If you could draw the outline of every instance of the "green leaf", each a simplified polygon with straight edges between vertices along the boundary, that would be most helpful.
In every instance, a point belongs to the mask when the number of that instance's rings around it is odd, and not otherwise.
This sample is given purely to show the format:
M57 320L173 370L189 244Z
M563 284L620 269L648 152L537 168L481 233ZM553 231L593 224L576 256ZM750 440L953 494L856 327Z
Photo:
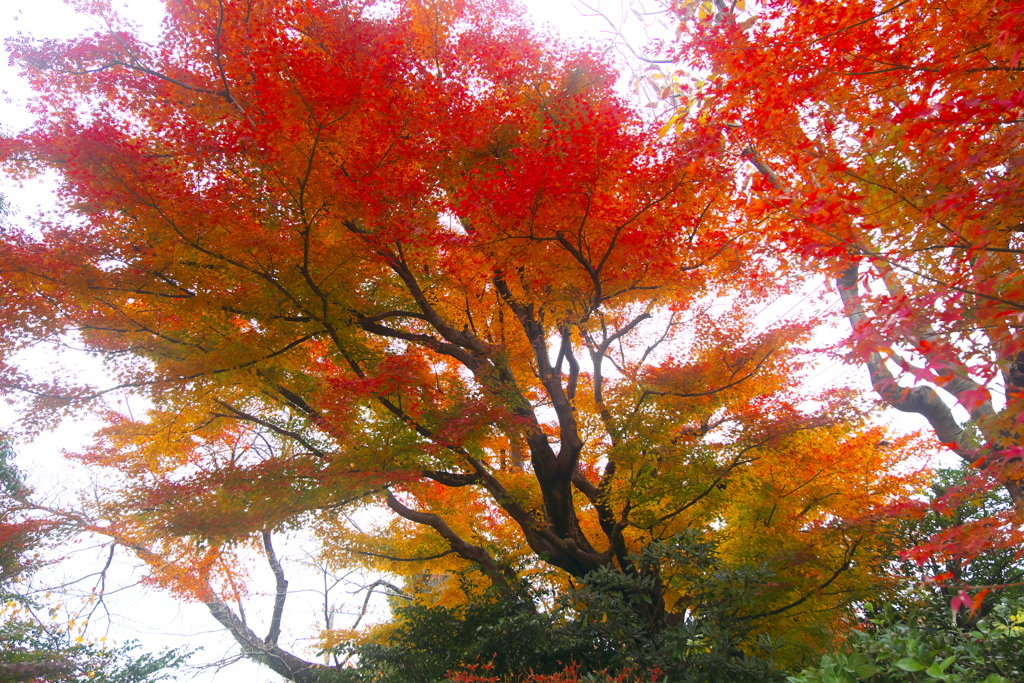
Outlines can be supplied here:
M913 658L904 658L896 662L897 667L905 671L912 672L916 672L924 670L926 666L918 660Z
M956 661L956 655L947 658L941 663L933 663L926 672L928 674L938 678L942 674ZM939 672L937 673L932 673L933 668Z
M856 666L854 673L861 679L868 679L882 671L879 667L869 663Z

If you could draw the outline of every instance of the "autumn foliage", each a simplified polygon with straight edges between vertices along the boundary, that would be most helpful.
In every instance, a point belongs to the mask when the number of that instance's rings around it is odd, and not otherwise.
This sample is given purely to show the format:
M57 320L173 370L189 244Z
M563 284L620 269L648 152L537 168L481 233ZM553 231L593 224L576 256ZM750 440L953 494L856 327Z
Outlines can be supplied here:
M918 552L973 556L993 544L1013 547L1021 542L1020 400L1024 381L1020 327L1022 309L1021 246L1024 83L1021 66L1024 12L1017 2L937 2L925 1L806 3L770 0L727 7L720 3L682 2L676 7L681 29L675 58L704 75L693 89L684 84L686 104L673 126L684 136L698 131L719 135L735 169L744 169L749 189L743 212L773 224L791 254L822 263L835 279L851 324L853 356L867 366L875 390L892 408L924 416L938 439L978 470L938 505L952 508L997 486L1007 489L1017 509L949 531Z
M276 607L268 637L257 637L226 603L246 590L235 552L257 547L271 560L282 606L286 587L270 534L298 529L318 540L320 559L334 567L365 566L429 588L426 598L450 604L471 599L487 585L508 593L522 581L558 588L605 567L647 581L640 609L653 625L690 619L687 583L633 558L648 544L694 529L715 543L724 564L766 568L778 577L738 610L737 617L782 640L793 658L824 644L847 622L849 604L884 580L874 554L882 509L919 480L896 466L918 451L913 439L888 435L840 388L810 396L799 387L809 323L759 323L756 315L801 277L780 260L777 234L741 219L727 182L733 163L708 119L694 135L667 136L614 91L615 74L599 55L535 36L508 2L415 0L398 2L170 2L162 40L150 46L103 9L107 29L67 43L20 41L10 47L38 92L36 125L0 145L11 173L59 172L62 217L3 235L0 311L4 386L31 397L25 424L41 426L69 410L100 412L107 422L81 460L116 475L97 511L106 532L150 562L153 582L206 604L247 652L293 680L317 680L311 665L277 646L282 611ZM865 258L881 247L855 241L872 231L849 215L823 239L819 224L861 198L840 182L811 194L801 173L838 172L828 135L799 139L794 102L775 130L788 137L770 151L796 159L756 204L766 217L790 206L789 244L828 258ZM37 378L18 365L20 351L40 343L84 347L105 362L109 384L85 387L73 377ZM1004 250L963 248L964 263L988 262L994 274L960 286L989 302L1009 297ZM745 40L742 27L704 22L693 40ZM125 393L148 408L133 413L102 407L101 398ZM1003 326L994 337L1016 347L996 304L975 314ZM894 132L881 164L905 164ZM985 99L988 132L1009 111ZM731 76L723 98L750 88ZM720 117L739 116L723 100Z

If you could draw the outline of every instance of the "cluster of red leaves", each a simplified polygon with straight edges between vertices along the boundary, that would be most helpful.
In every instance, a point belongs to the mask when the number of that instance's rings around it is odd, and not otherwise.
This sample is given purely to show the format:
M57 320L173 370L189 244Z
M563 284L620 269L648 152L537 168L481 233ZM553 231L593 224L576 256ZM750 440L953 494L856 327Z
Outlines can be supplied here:
M936 504L940 508L998 484L1008 489L1017 510L950 530L914 551L914 558L946 554L975 555L990 548L1011 547L1022 541L1021 469L1007 466L1023 442L1024 375L1018 366L1024 346L1020 325L1024 311L1020 231L1024 221L1024 74L1020 67L1024 37L1024 13L1017 2L905 0L883 5L867 0L804 2L765 0L739 10L696 9L711 3L682 2L676 6L681 24L675 56L684 64L706 71L695 115L675 126L683 134L718 135L740 176L754 176L737 210L770 227L786 250L812 262L831 278L861 267L860 281L838 281L854 331L849 341L855 359L869 367L876 391L893 407L925 416L942 442L985 473ZM969 414L982 442L975 444L932 388L943 391Z
M0 516L0 584L24 572L29 566L25 561L25 554L30 550L38 546L42 537L56 526L51 521L40 519L8 519L8 515L4 514Z

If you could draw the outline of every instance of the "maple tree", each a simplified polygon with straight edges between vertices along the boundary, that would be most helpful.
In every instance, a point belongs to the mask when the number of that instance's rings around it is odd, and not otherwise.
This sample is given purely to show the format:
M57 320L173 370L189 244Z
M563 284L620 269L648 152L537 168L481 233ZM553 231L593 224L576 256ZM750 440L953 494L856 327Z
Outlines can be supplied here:
M727 171L713 134L667 140L613 91L615 74L597 55L536 37L508 2L313 2L277 1L170 3L161 42L147 45L100 4L105 30L70 42L16 40L9 46L37 92L35 126L0 143L5 167L16 175L56 169L64 214L46 224L3 234L0 312L4 386L27 397L26 425L42 428L65 413L88 409L107 423L79 460L116 473L94 525L150 563L151 581L206 605L249 655L294 681L320 680L322 669L279 645L288 583L272 535L299 528L322 544L318 555L332 567L363 566L402 578L409 590L442 604L470 600L487 586L509 594L523 581L560 588L601 569L644 579L635 610L654 628L691 619L693 581L670 564L636 561L644 547L694 529L714 542L723 564L760 567L777 575L731 616L790 645L792 659L825 643L844 622L845 606L880 581L872 556L878 509L919 480L893 468L917 448L913 439L888 435L840 388L809 396L798 388L807 324L756 325L757 312L800 276L783 268L760 230L736 228L735 207L718 181ZM20 351L43 343L84 348L103 359L110 384L86 387L70 376L41 380L19 366ZM268 634L258 636L229 603L247 592L238 556L253 547L266 555L277 585ZM103 406L102 397L121 391L146 400L144 416ZM336 630L322 634L323 645L373 636Z
M1020 411L1024 383L1021 326L1024 280L1020 275L1022 212L1024 78L1021 65L1024 11L1016 1L939 3L928 0L802 2L767 0L755 3L679 2L673 5L680 25L673 58L702 76L696 79L680 73L662 92L682 104L672 125L683 136L699 131L721 136L724 155L747 181L737 208L776 234L788 257L817 262L835 283L854 333L850 339L854 358L867 367L874 390L888 406L924 417L936 437L975 469L967 483L936 503L949 509L998 485L1008 490L1016 508L942 533L920 551L975 554L993 544L1013 547L1021 541L1022 490Z

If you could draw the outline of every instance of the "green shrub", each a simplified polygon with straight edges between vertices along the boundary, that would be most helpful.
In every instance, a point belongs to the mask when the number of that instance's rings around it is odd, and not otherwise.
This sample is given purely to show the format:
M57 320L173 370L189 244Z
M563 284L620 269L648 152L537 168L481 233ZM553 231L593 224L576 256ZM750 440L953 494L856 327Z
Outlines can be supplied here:
M661 571L622 572L612 567L590 573L578 586L553 600L523 588L511 595L492 594L455 608L426 606L416 602L393 605L396 619L400 624L387 643L361 646L345 652L355 655L355 667L334 670L331 680L355 683L436 683L460 674L463 680L499 681L552 680L658 680L670 683L764 683L783 680L771 661L772 642L753 633L751 624L735 615L755 592L773 578L766 570L722 568L712 545L689 533L666 543L656 543L631 560L634 567L671 567L670 575L689 584L690 610L684 615L670 615L651 602L652 582L663 580ZM564 678L568 671L578 678Z
M791 683L1014 683L1024 680L1024 604L1017 600L1004 599L996 603L987 614L966 630L957 625L947 603L941 602L932 593L913 611L899 613L890 606L877 611L864 630L853 631L844 650L823 655L819 665L787 680Z

